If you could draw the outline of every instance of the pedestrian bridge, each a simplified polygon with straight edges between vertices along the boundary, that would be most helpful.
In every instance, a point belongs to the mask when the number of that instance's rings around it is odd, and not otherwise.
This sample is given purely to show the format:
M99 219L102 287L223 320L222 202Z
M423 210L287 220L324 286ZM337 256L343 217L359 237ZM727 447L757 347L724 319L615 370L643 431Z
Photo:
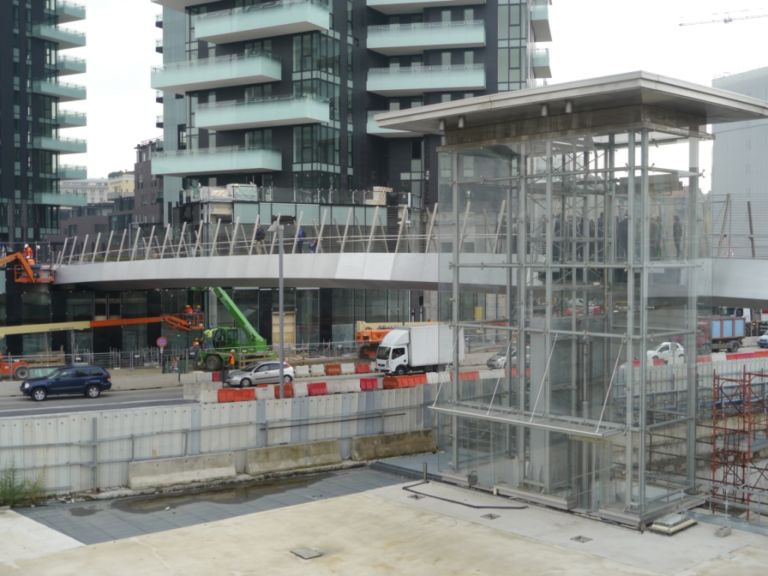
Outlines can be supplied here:
M287 234L280 243L277 232L269 233L265 239L257 241L256 226L235 225L199 227L195 230L183 228L176 238L170 227L146 234L111 233L108 238L68 238L62 250L54 256L57 285L79 285L115 290L222 286L255 287L277 287L282 259L284 286L294 288L369 288L434 290L452 280L451 253L440 253L438 249L449 250L457 242L462 246L461 285L489 291L504 291L508 272L503 235L498 232L468 234L461 229L440 236L431 225L426 234L408 234L403 228L390 235L385 228L373 226L366 234L349 234L349 227L330 236L321 226L312 236L301 237L298 233ZM722 258L702 258L696 261L698 296L712 298L714 304L762 307L768 302L768 259L726 257ZM658 261L652 264L650 290L664 296L687 296L688 269L673 262ZM543 264L544 256L536 253L537 243L531 242L530 259ZM526 282L535 285L541 282L533 274ZM517 273L512 273L512 285L517 283Z

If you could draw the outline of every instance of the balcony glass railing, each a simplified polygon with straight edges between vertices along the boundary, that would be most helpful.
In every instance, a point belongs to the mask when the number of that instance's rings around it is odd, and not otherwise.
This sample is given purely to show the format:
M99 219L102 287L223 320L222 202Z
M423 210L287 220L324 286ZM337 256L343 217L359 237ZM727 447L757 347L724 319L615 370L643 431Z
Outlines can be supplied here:
M329 3L325 0L285 0L276 2L268 2L250 6L233 8L201 15L195 18L195 31L198 39L221 44L240 41L320 30L328 30L330 26L330 12Z
M77 31L62 27L59 27L47 24L36 24L33 28L33 36L58 44L60 49L65 49L69 48L82 47L86 45L86 38L85 34Z
M55 151L62 153L87 153L87 144L86 140L56 136L36 136L33 141L35 148L46 150Z
M87 125L87 117L85 113L67 110L59 110L57 117L58 123L60 126L69 127L81 127Z
M59 22L70 22L82 20L86 19L86 8L82 5L70 2L60 0L56 5L56 13Z
M270 53L261 52L245 55L231 55L171 63L163 67L153 67L151 82L152 87L179 92L279 81L282 77L282 69L281 62L273 57Z
M81 85L63 82L49 79L45 80L38 80L33 82L33 91L45 95L57 97L62 101L82 100L86 98L86 88Z
M369 69L367 80L367 91L385 95L406 95L427 92L455 90L485 90L485 69L483 64L469 64L467 65L428 66L417 65L405 67L373 68Z
M530 15L531 28L533 32L534 41L539 42L548 42L552 40L548 11L549 5L549 0L532 0Z
M198 107L197 120L198 126L213 129L231 129L254 128L269 126L292 125L329 122L330 118L329 100L325 99L320 99L310 95L303 96L293 96L266 98L241 102L224 102L203 104Z
M153 162L153 174L182 175L279 171L282 170L282 155L280 151L262 148L230 147L168 151L154 154L152 158Z
M481 47L485 45L485 22L481 20L468 20L464 21L438 22L425 22L368 26L367 48L385 54L412 53L432 48L465 47Z
M59 56L56 67L59 74L78 74L86 72L86 62L84 59L80 58L64 56Z

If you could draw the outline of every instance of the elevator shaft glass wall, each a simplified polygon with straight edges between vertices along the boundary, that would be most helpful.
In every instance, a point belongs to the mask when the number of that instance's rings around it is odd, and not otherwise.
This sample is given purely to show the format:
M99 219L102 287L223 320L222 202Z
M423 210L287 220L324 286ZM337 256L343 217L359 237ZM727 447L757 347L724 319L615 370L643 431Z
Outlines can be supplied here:
M454 379L440 392L436 401L442 472L471 478L482 486L538 495L561 507L645 516L683 497L694 486L695 384L696 289L698 132L635 124L632 129L602 128L575 135L569 131L475 145L449 136L439 158L441 263L444 303L443 316L462 329L469 349L464 364L479 363L496 354L496 364Z

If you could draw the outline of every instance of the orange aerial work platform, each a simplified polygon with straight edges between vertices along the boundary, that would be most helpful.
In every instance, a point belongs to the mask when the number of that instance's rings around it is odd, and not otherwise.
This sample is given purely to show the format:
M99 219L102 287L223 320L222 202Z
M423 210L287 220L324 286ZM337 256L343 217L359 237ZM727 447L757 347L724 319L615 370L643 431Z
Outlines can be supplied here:
M17 264L14 268L14 281L18 283L34 284L43 283L53 283L55 279L55 271L48 265L37 265L34 259L26 256L20 252L15 252L0 259L0 266L4 266L15 261Z

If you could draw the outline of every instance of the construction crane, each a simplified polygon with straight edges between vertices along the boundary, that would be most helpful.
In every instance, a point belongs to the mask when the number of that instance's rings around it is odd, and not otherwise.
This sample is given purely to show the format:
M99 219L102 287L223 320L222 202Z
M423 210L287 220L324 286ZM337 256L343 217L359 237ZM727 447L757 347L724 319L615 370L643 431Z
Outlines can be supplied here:
M768 13L760 14L734 15L731 13L722 13L719 17L706 20L680 22L678 26L691 26L695 25L718 24L724 23L725 24L731 23L737 21L764 18L768 17Z

